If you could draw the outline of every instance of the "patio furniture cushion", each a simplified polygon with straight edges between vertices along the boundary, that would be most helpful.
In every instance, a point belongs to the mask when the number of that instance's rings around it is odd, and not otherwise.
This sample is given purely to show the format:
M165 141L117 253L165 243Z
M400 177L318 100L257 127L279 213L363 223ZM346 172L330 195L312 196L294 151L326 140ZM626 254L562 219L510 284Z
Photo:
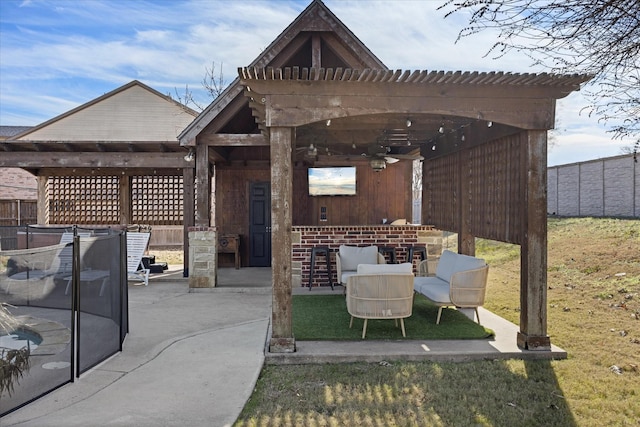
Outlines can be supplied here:
M449 283L436 277L416 277L414 280L414 290L426 296L433 301L440 303L450 302L450 288Z
M455 273L480 268L486 265L485 261L482 259L462 254L458 254L448 250L445 250L440 257L436 271L436 276L446 282L451 282L451 276Z
M346 285L348 278L356 274L357 274L358 265L363 264L386 264L386 260L384 256L379 253L376 246L360 247L341 245L338 252L336 254L336 264L337 276L340 284ZM345 258L346 260L347 268L345 268Z
M412 263L403 263L401 264L359 264L357 267L357 274L401 274L405 273L408 274L412 274Z
M435 277L415 277L414 282L414 291L424 295L439 307L436 323L439 323L443 307L452 306L460 308L473 308L479 323L478 307L483 305L485 296L488 271L488 265L481 259L448 251L444 251L439 261Z
M339 253L342 265L342 270L347 271L356 271L359 264L378 264L378 250L376 246L360 247L341 245L339 248Z

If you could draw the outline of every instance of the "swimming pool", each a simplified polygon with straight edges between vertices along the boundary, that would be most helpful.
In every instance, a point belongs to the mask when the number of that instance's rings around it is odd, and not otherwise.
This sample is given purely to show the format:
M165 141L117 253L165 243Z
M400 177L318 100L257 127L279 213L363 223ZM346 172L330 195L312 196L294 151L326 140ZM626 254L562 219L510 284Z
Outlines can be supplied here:
M24 328L20 328L7 335L7 334L0 335L0 349L9 349L16 350L28 347L32 351L38 347L42 341L42 337L35 332Z

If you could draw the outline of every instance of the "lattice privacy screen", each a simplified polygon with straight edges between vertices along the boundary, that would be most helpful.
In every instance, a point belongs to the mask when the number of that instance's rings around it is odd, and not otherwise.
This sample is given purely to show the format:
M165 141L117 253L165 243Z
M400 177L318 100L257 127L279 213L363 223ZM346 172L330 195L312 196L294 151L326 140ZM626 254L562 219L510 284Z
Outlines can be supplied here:
M118 191L119 187L119 177L109 176L70 177L49 177L49 222L53 224L118 224L120 211Z
M183 181L182 176L133 176L131 182L132 188L131 192L132 196L132 222L136 224L163 225L183 225Z
M116 176L87 176L83 177L49 177L49 222L53 224L119 224L121 211L119 190L121 177ZM131 176L130 180L131 196L131 219L129 223L155 225L183 225L183 183L182 176Z

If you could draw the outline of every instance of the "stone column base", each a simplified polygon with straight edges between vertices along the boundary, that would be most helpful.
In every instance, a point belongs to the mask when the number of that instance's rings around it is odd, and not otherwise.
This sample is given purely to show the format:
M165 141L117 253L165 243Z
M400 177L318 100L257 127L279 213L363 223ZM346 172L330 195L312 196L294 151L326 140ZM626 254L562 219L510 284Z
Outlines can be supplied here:
M269 350L270 353L292 353L296 351L295 340L294 338L275 338L273 337L270 339Z
M539 351L550 351L551 349L550 336L530 336L522 332L518 332L517 337L517 343L518 347L526 350Z
M188 227L189 249L189 286L190 290L213 288L216 286L217 276L217 241L215 228L211 227L203 227Z

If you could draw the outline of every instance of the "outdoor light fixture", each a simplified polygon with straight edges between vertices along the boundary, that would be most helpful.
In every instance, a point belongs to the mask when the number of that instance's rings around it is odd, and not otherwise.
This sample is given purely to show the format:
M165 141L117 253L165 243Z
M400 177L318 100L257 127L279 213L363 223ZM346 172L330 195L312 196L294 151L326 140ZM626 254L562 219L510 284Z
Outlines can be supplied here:
M308 148L307 152L307 156L311 157L315 157L317 154L317 148L313 145L315 144L311 143Z
M406 122L406 127L411 127L412 125L412 121L409 119L407 119Z
M331 124L331 119L328 119L326 122L326 126L330 126Z
M386 168L386 160L383 158L374 158L370 160L370 165L373 170L377 172L378 172Z
M487 127L490 127L488 128L492 127L493 123L492 121L488 121L487 123Z
M184 156L184 160L188 162L190 162L194 160L195 156L195 154L192 148L190 148L188 153Z
M438 132L441 134L444 134L444 125L441 125L439 128Z

